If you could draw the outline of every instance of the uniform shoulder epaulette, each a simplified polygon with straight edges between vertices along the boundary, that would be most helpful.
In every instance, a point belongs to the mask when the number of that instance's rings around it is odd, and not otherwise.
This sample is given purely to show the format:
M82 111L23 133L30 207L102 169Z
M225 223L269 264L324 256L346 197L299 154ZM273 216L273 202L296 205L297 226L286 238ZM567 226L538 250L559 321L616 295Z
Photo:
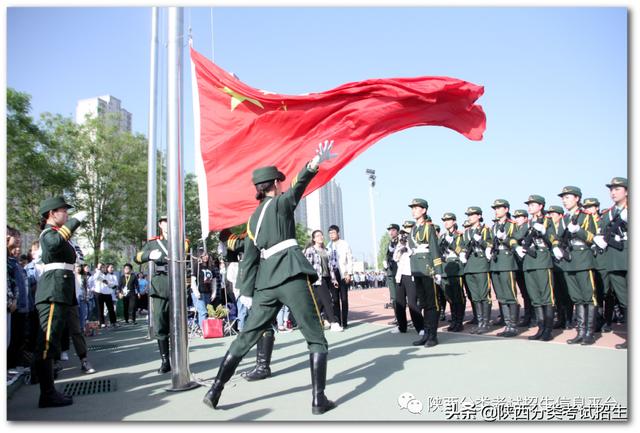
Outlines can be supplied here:
M608 208L601 211L600 214L601 215L603 215L609 212L614 208L612 207L613 208Z
M505 221L513 224L516 224L515 220L509 219L508 219Z
M60 228L58 227L51 226L50 229L55 231L59 231Z
M149 241L158 240L162 238L160 236L156 236L154 237L153 237L147 240Z

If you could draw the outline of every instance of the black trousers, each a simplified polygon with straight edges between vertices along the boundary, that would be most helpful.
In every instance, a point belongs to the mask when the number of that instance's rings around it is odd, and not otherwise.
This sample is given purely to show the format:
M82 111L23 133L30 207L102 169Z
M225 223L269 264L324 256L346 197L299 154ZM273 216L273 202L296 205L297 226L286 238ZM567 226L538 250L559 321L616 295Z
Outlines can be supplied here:
M438 324L440 307L439 303L437 287L433 278L425 275L413 275L414 281L415 282L419 305L423 310L423 314L425 326L426 329L435 332Z
M98 311L99 321L100 325L105 324L104 309L104 305L106 304L108 312L110 324L114 325L116 322L116 315L114 306L112 296L111 294L102 294L101 292L98 296Z
M23 313L16 311L11 314L11 335L10 344L7 350L7 368L15 368L22 360L22 354L26 347L27 333L29 329L28 317L29 313Z
M330 323L334 323L338 322L335 315L332 300L331 292L331 288L333 285L329 277L325 277L321 278L321 284L312 286L314 290L317 300L319 301L321 312L323 312L327 319Z
M409 307L409 313L414 326L417 332L421 331L424 326L424 320L420 309L417 302L417 293L415 284L412 277L409 275L402 275L400 283L396 286L394 304L394 310L399 330L402 332L406 332L407 328L406 307L408 303Z
M346 283L342 278L338 278L339 286L340 287L336 288L331 285L331 290L333 309L334 314L339 321L340 325L345 329L348 325L347 321L348 313L348 292L350 284Z
M137 321L136 320L137 294L130 294L123 297L123 306L125 322L129 323L128 322L130 317L133 322Z

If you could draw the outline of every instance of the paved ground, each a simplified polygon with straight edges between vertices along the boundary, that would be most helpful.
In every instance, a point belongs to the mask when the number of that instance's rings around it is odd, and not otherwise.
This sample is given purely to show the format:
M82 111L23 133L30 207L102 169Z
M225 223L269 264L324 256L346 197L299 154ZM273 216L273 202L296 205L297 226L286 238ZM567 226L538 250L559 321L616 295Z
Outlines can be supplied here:
M277 334L272 364L273 378L250 383L236 375L225 388L217 411L210 410L200 402L207 388L175 393L164 391L171 384L170 375L155 374L159 365L156 342L145 339L146 331L143 325L119 328L88 339L91 346L117 345L111 350L92 350L89 356L99 373L89 376L81 375L76 358L66 362L57 384L60 390L67 383L92 379L110 379L118 385L116 391L74 397L74 405L65 408L37 409L38 386L22 385L7 402L7 420L110 421L130 420L143 421L247 421L251 420L296 421L402 420L406 421L504 419L577 418L618 419L627 417L627 351L615 350L612 346L623 339L618 335L606 335L592 347L563 344L575 331L567 331L548 343L528 341L525 337L510 338L441 332L439 345L430 349L410 345L417 337L416 333L390 334L391 310L385 310L386 288L350 291L352 325L343 333L326 332L330 347L327 395L338 403L338 408L321 416L313 416L310 411L311 391L306 345L299 332ZM210 381L233 337L211 340L195 339L190 342L189 356L192 374L201 379ZM253 349L239 366L238 373L250 369L256 357Z

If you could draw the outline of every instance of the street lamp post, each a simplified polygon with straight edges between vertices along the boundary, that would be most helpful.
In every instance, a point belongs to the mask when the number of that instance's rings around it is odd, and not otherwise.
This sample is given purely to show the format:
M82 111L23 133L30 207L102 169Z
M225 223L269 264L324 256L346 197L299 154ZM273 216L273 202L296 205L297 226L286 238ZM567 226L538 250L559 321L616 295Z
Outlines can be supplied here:
M366 169L366 173L368 177L370 187L369 190L370 204L371 222L373 249L373 256L374 268L377 273L378 269L378 264L377 259L378 255L377 250L376 234L375 225L375 213L374 208L373 187L374 189L376 179L375 170L371 169Z

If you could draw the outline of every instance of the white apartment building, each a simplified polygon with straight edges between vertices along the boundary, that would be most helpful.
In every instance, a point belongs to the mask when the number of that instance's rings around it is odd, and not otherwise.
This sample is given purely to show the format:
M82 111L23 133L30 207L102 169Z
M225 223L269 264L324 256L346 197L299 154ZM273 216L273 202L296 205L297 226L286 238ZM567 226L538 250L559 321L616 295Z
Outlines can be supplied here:
M306 214L306 224L296 215L296 222L304 225L311 231L318 229L322 230L328 243L328 237L327 233L329 225L336 225L340 227L340 232L341 238L345 238L345 232L343 220L342 193L339 184L332 179L326 185L310 194L303 200L305 206L304 211ZM304 204L301 201L300 205Z
M76 107L76 115L75 120L77 124L84 124L87 114L90 117L103 116L110 114L116 114L120 115L119 120L119 130L125 132L132 132L132 114L123 108L121 101L117 98L110 95L101 96L79 100Z

